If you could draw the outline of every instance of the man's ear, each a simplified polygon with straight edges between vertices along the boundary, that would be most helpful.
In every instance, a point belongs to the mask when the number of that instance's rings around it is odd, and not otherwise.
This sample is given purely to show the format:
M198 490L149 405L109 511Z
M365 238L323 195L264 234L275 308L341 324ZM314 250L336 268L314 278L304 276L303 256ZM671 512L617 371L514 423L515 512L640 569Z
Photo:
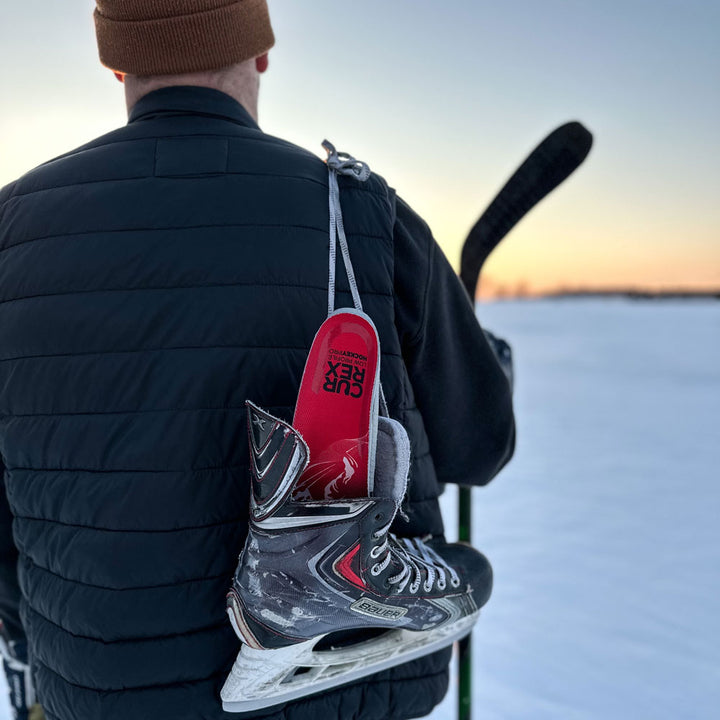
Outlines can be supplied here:
M117 72L114 72L116 79L120 82L124 84L125 80L125 74Z
M256 58L256 66L257 72L261 74L266 72L268 68L269 64L269 60L268 53L266 53Z

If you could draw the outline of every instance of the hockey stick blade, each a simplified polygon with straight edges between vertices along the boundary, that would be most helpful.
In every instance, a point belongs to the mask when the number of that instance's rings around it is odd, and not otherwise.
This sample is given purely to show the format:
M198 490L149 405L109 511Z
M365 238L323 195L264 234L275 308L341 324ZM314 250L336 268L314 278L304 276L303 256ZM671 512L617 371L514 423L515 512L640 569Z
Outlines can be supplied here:
M460 278L470 297L474 300L480 271L486 259L508 233L533 207L571 175L583 162L588 155L593 143L593 136L581 123L574 121L558 127L537 146L507 182L469 233L462 250Z

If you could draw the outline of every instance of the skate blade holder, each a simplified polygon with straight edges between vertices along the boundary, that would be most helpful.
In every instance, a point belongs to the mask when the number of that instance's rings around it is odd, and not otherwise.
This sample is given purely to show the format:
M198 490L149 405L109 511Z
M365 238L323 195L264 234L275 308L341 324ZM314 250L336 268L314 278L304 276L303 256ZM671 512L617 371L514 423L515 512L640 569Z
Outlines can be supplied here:
M224 711L238 713L252 712L316 694L424 656L446 647L469 634L479 615L479 611L457 622L425 631L393 629L375 638L347 647L329 650L314 650L323 639L324 635L284 648L268 650L243 646L221 692Z

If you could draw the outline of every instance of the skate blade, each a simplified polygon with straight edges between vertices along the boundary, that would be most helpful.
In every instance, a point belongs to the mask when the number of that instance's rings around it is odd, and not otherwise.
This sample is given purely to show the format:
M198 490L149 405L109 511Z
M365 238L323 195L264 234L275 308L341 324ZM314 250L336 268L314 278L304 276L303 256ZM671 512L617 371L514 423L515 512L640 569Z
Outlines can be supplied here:
M240 713L255 711L318 693L424 656L446 647L469 634L479 615L479 611L450 625L426 631L392 630L383 635L347 648L318 651L313 650L323 636L285 648L274 650L261 650L243 646L221 692L224 711Z

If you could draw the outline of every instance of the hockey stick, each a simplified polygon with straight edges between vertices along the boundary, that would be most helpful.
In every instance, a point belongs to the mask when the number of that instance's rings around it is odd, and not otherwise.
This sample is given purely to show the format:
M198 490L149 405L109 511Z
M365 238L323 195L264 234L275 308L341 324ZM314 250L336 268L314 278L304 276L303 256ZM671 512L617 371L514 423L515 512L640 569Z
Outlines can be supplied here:
M468 234L462 250L460 277L470 296L474 300L479 274L486 259L513 227L539 202L573 173L584 161L592 146L593 136L580 122L569 122L557 128L537 146L508 181Z
M531 209L565 180L580 166L589 153L593 142L593 135L579 122L569 122L556 129L537 146L507 182L468 234L462 249L460 279L474 303L479 275L487 258L509 232ZM459 683L458 720L471 720L472 706L471 635L459 642ZM460 485L458 507L458 540L470 543L472 536L472 510L471 487ZM493 347L506 350L509 364L510 349L503 341L497 341Z

